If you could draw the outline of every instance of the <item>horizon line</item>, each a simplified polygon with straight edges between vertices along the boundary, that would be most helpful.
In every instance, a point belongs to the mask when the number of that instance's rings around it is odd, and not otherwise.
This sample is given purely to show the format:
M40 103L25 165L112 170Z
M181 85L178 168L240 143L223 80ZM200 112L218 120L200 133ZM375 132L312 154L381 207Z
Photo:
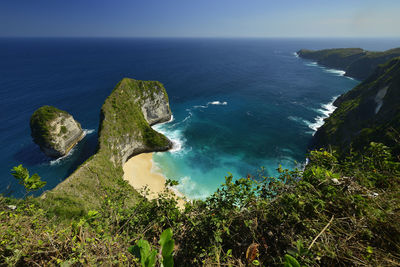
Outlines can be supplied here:
M400 39L400 36L0 36L1 39L8 38L52 38L56 39L67 38L75 39L79 38L86 39L149 39Z

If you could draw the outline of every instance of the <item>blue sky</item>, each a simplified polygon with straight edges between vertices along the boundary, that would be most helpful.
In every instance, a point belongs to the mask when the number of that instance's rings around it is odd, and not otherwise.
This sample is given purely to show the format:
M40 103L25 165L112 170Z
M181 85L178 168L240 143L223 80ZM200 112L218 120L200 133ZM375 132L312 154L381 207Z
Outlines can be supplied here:
M400 0L394 0L285 0L101 0L0 0L0 36L95 37L400 37Z

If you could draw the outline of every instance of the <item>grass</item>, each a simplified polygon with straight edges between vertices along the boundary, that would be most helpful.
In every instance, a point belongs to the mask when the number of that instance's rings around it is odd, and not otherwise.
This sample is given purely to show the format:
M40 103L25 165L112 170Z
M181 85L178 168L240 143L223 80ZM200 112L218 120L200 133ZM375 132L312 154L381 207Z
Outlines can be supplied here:
M339 153L323 150L311 151L308 157L310 161L304 170L286 170L278 167L279 177L266 177L262 169L256 175L236 179L231 176L226 177L225 182L217 191L206 199L187 202L184 210L177 209L177 200L167 192L161 193L158 199L149 201L138 193L122 179L124 155L120 153L120 145L129 144L134 140L139 141L142 149L157 149L168 142L153 132L141 113L140 106L154 90L146 91L145 86L155 84L124 79L117 86L106 100L102 108L98 152L85 162L66 180L40 198L14 199L0 196L0 265L18 266L35 265L45 266L62 265L74 265L139 266L139 260L128 251L137 241L146 240L157 251L161 248L157 240L166 228L174 232L173 260L177 266L279 266L288 263L310 266L395 266L400 264L400 162L399 153L380 143L370 143L362 149ZM351 101L346 110L350 112L358 108L362 103ZM363 129L368 136L373 129ZM400 140L393 139L393 143L398 145Z
M64 181L55 188L43 195L43 202L51 212L62 218L79 217L90 209L99 208L102 202L100 197L110 192L120 191L130 195L128 202L132 204L136 201L138 194L123 178L122 165L126 159L133 155L143 152L166 150L172 145L166 137L152 129L144 117L141 108L145 101L150 101L157 94L161 94L167 102L166 92L161 83L150 81L141 81L125 78L119 82L110 95L105 101L101 109L101 118L99 130L99 141L97 153L86 161ZM154 103L154 109L160 104Z
M140 240L148 240L154 249L159 250L158 238L165 229L171 228L174 234L175 245L173 254L176 266L204 265L209 266L280 266L286 261L295 259L300 265L315 266L363 265L376 266L395 266L400 264L400 202L400 163L390 154L390 149L381 144L373 143L361 153L353 152L343 157L321 150L309 153L310 162L304 171L279 169L280 177L265 177L261 171L257 176L238 179L229 176L221 187L204 201L200 200L187 203L184 210L176 208L176 200L167 193L161 194L159 199L150 201L138 195L132 204L130 191L119 188L105 188L97 193L98 207L87 211L74 210L75 204L64 198L64 211L57 217L52 206L42 205L45 200L29 198L25 200L19 200L0 197L0 265L47 265L66 264L139 266L139 260L129 253L129 248ZM15 210L7 207L17 205Z

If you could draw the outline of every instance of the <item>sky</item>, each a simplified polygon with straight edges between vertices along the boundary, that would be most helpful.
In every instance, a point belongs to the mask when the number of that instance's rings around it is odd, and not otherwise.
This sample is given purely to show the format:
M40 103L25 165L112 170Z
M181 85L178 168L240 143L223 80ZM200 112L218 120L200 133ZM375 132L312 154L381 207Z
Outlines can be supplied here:
M400 0L240 0L0 0L0 37L400 37Z

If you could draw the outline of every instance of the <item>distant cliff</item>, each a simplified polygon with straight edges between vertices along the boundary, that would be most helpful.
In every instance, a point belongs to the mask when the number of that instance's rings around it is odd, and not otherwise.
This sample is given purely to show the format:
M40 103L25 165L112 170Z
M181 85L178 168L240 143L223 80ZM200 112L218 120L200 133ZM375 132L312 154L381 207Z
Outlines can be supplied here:
M400 57L391 60L385 64L378 67L372 75L363 82L345 94L339 97L333 104L338 107L325 122L323 126L319 128L314 137L312 146L313 148L326 147L330 146L341 151L348 151L351 147L355 149L360 150L371 142L381 142L393 148L398 154L400 151Z
M64 111L51 106L42 106L33 113L30 120L31 135L35 143L39 145L41 149L47 156L57 158L66 155L85 135L80 125L71 115Z
M104 194L104 192L117 192L123 190L131 192L132 198L125 201L134 201L136 191L123 180L122 164L130 157L143 152L164 151L172 147L172 143L168 138L152 129L150 125L170 120L171 114L166 91L162 84L156 81L142 81L125 78L119 82L110 95L105 101L101 109L99 130L98 149L97 153L80 166L74 173L52 190L42 196L52 208L55 213L61 216L77 216L86 212L88 208L97 208L102 200L97 197Z
M301 58L310 59L316 61L318 64L332 68L344 70L346 72L345 76L353 77L359 80L363 80L370 76L379 65L384 63L393 58L400 56L400 48L391 49L383 52L377 52L367 51L360 48L338 48L338 49L312 50L301 49L297 53Z

